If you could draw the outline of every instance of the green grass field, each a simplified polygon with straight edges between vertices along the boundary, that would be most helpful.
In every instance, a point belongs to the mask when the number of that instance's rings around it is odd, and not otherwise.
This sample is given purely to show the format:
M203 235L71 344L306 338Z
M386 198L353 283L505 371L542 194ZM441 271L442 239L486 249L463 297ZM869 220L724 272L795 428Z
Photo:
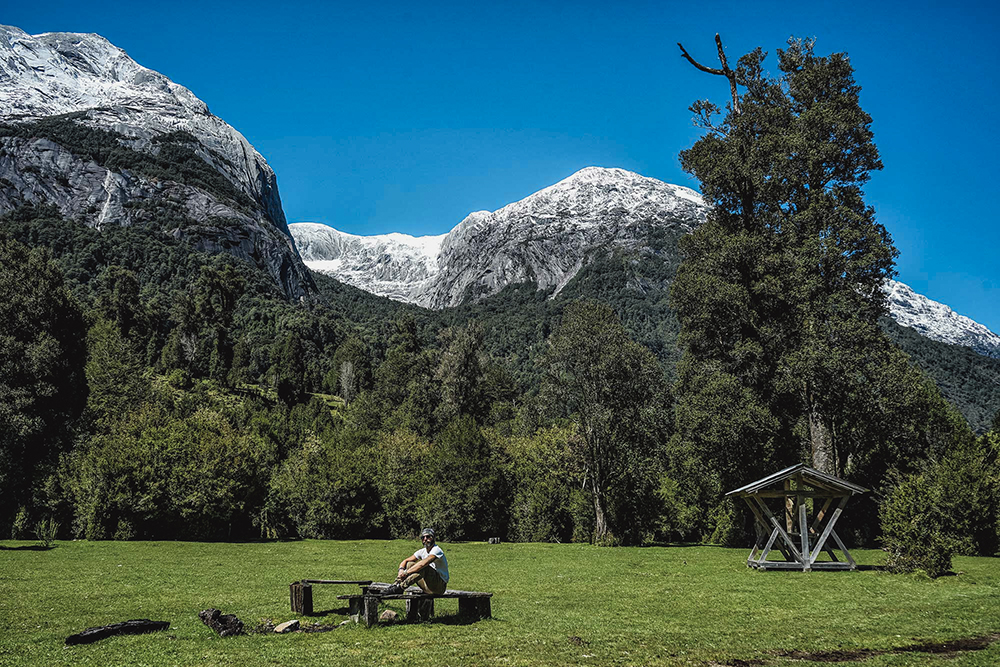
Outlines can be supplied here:
M437 601L435 621L422 624L391 624L369 629L351 624L329 632L219 638L199 621L196 612L213 606L237 615L250 627L266 619L290 620L288 584L301 578L392 578L397 562L418 547L416 541L311 541L274 543L58 542L52 550L30 550L31 542L0 541L0 665L436 665L715 665L809 665L791 656L836 651L891 651L916 644L982 637L1000 631L1000 559L955 558L956 575L933 580L919 575L890 575L872 568L856 572L759 572L745 568L746 551L703 546L656 548L598 548L584 545L443 543L452 569L451 588L493 591L493 619L467 624L458 621L456 600ZM879 653L845 664L882 665L1000 665L1000 642L983 649L940 654L917 651ZM140 636L113 638L86 646L64 647L64 638L82 629L135 618L171 621L169 631ZM331 611L302 621L332 624L344 620L346 611L336 594L357 592L351 587L315 586L315 609ZM863 567L882 563L881 552L860 550L854 554Z

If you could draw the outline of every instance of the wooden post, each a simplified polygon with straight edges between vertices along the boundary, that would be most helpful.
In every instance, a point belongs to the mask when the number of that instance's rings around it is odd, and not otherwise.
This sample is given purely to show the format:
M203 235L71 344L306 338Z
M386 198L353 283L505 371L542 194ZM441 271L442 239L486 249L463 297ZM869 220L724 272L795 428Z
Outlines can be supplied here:
M313 611L312 585L300 582L295 582L290 585L290 590L291 612L306 615L312 615Z
M828 538L834 531L834 527L842 512L849 497L845 496L830 518L826 526L820 536L809 559L810 564L814 563L825 545ZM831 556L836 560L831 550L830 549Z
M779 535L787 546L793 558L789 559L799 563L803 563L804 559L792 541L788 534L766 506L762 500L757 497L758 506L771 523L778 531Z
M810 533L815 533L816 529L820 526L834 498L832 497L827 497L821 509L816 514L813 522L810 528Z
M780 527L775 526L757 562L762 565L766 562L767 557L780 531Z
M415 598L406 600L406 620L410 622L428 621L434 614L434 598Z
M484 618L491 618L491 598L487 596L479 596L475 597L459 597L459 615L468 620L478 620Z
M363 622L368 628L375 626L378 622L378 609L380 600L378 596L365 595L363 598L362 610Z
M857 567L856 563L839 536L835 530L831 530L831 535L842 551L849 564L849 569L853 570Z
M789 493L791 489L791 480L789 479L784 480L785 502L785 516L786 530L789 534L793 531L794 523L794 499Z
M809 537L807 513L807 508L804 499L799 499L799 516L800 540L803 568L806 572L810 569L809 552Z

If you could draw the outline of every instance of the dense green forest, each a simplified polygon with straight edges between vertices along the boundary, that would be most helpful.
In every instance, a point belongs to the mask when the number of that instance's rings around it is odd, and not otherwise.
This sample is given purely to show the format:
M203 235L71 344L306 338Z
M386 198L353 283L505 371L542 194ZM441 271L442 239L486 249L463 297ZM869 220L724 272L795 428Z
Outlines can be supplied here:
M1000 497L998 362L928 341L887 321L878 281L891 274L895 250L862 198L861 186L880 165L846 58L814 56L811 43L795 42L779 53L780 79L764 76L761 51L745 56L733 73L744 91L717 124L714 104L695 104L708 132L682 159L714 205L708 223L684 240L653 229L642 251L596 252L558 296L523 283L480 302L435 312L380 298L316 274L317 293L290 304L268 274L231 256L202 254L165 233L171 208L152 209L147 224L96 230L61 216L53 206L25 206L0 217L0 290L11 297L0 305L0 454L0 529L18 537L43 534L99 539L349 538L407 536L430 524L449 540L485 538L635 544L683 540L746 544L752 520L721 494L755 478L800 461L821 466L873 490L859 501L844 528L856 542L882 542L903 566L945 570L951 553L996 553ZM191 165L168 177L215 189L225 188ZM82 152L102 137L73 134L68 139ZM938 388L942 387L974 421L978 435ZM173 169L168 163L132 162L131 169ZM173 135L163 144L183 153L187 137ZM134 160L128 152L93 159ZM72 132L57 121L49 133Z

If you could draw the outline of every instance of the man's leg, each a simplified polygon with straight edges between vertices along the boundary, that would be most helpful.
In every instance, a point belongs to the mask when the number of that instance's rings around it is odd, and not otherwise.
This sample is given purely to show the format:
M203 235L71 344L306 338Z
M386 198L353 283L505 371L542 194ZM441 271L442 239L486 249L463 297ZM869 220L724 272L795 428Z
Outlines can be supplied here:
M419 586L425 593L436 594L441 594L445 592L446 588L446 583L440 575L434 568L427 566L418 572L411 575L404 580L402 584L404 589L415 584Z

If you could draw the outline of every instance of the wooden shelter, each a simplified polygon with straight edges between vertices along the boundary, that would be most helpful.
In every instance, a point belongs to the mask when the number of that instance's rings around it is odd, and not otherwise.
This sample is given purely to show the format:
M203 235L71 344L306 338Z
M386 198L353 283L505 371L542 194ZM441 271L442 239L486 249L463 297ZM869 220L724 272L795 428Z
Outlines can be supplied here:
M747 560L747 566L762 569L790 569L808 571L813 569L848 570L856 569L856 564L834 528L851 496L866 492L867 489L799 463L725 494L744 498L755 516L756 542ZM768 556L776 548L785 560L768 560ZM842 554L843 560L838 559L833 547L827 543L831 537ZM783 505L775 512L767 506L769 502ZM816 560L825 551L831 560Z

